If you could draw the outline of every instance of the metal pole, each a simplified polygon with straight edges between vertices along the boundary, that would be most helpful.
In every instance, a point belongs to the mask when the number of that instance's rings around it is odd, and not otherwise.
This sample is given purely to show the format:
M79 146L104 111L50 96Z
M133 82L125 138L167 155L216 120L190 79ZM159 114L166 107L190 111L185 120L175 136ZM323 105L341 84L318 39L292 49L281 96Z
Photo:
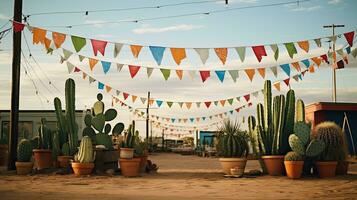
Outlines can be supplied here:
M149 105L150 97L150 92L148 92L147 104L146 113L146 138L148 142L149 140L149 109L150 103Z
M9 146L8 164L7 169L10 170L15 170L16 154L18 135L18 129L19 107L20 81L20 74L21 52L21 31L17 32L13 31L13 47L12 70L12 79L11 102L10 123ZM22 0L14 0L14 15L13 20L17 22L22 22Z
M337 102L336 81L336 70L334 66L336 65L336 57L335 46L336 40L333 40L333 55L332 72L332 88L333 86L332 94L332 98L333 102ZM346 25L339 25L331 24L333 25L327 25L322 27L325 28L332 28L332 36L335 37L335 28L338 27L343 27Z
M164 132L165 128L163 128L162 133L162 150L163 152L165 148L164 147L165 143L164 138Z

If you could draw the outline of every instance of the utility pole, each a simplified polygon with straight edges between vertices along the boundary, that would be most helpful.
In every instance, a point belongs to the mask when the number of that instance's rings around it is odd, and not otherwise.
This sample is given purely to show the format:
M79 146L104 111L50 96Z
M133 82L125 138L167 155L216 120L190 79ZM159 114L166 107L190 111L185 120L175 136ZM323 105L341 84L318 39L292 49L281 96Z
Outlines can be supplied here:
M332 84L333 82L332 88L333 86L332 94L332 98L333 102L337 102L336 87L336 70L334 66L335 66L336 62L336 57L335 46L336 40L333 40L333 62L331 66L332 66ZM334 24L330 25L326 25L322 27L325 28L332 28L332 36L335 37L335 28L342 27L346 26L344 25L337 25Z
M165 135L164 130L165 132L165 128L163 128L162 133L162 151L166 150L165 149L164 145L165 147L165 140L164 139Z
M12 70L12 81L11 100L10 123L9 146L8 163L7 170L15 170L16 168L15 164L16 160L16 153L18 137L18 129L19 109L19 105L20 83L20 74L21 52L21 31L17 32L13 31L13 47ZM14 0L14 15L13 20L17 22L22 22L22 0Z
M149 112L150 102L149 104L150 98L150 92L148 92L147 104L146 113L146 138L148 142L149 140Z

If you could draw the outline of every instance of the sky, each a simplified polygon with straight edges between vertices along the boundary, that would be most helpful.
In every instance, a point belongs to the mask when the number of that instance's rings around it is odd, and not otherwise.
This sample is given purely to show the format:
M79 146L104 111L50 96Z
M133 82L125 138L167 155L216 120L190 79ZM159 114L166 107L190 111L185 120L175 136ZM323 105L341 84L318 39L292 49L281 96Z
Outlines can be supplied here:
M31 15L37 13L64 11L79 11L120 8L129 8L145 6L150 7L174 3L195 2L200 0L161 1L155 0L112 0L100 1L78 0L47 1L27 0L23 2L23 15L30 15L28 22L33 26L43 27L51 30L84 37L133 44L193 48L231 47L281 43L322 37L331 35L331 29L323 29L324 25L344 23L345 27L336 29L336 33L343 33L357 29L357 0L314 0L287 5L237 10L201 15L145 21L116 23L123 21L210 11L215 10L226 10L238 7L255 6L290 1L278 0L229 0L228 6L222 1L157 8L96 13L91 12L87 15L81 14ZM175 101L210 101L240 96L263 88L264 80L257 75L251 83L242 71L238 80L235 84L228 76L222 84L213 76L203 84L198 74L193 80L186 74L181 82L173 73L168 81L164 81L157 69L149 80L146 75L145 70L141 70L135 78L131 80L127 68L119 72L113 66L105 76L100 67L96 67L91 73L87 64L79 62L73 55L69 60L94 77L119 90L143 97L150 91L152 98ZM76 82L76 109L90 108L96 100L97 84L90 84L79 74L68 74L66 64L59 64L59 55L62 51L55 51L53 55L47 55L42 46L32 44L32 35L25 27L22 45L24 56L29 60L32 67L24 65L21 69L20 96L20 109L53 109L53 98L57 96L64 100L64 83L67 78L73 78ZM327 51L328 45L324 43L322 48L312 48L309 53L300 52L291 60L282 47L278 61L274 61L271 53L259 64L251 51L247 53L246 61L242 63L234 49L229 49L227 63L224 67L211 51L206 66L203 66L198 56L192 50L187 52L187 57L181 65L182 69L240 69L248 67L265 67L294 62L309 57L318 56ZM301 82L291 81L291 88L295 90L297 98L301 98L307 103L331 101L332 72L331 67L325 64L313 74L307 74ZM12 38L11 32L0 42L0 109L10 109L11 80ZM350 57L350 63L346 68L337 71L337 101L342 102L357 102L356 60ZM182 109L177 106L154 108L150 110L151 114L170 118L207 116L228 111L245 104L236 102L232 106L219 107ZM148 49L143 49L138 59L133 58L129 48L124 46L118 58L113 59L112 48L107 51L105 57L98 56L99 59L103 58L112 61L137 65L157 66ZM141 135L145 133L145 122L131 114L127 109L116 106L119 115L116 121L122 121L127 125L131 120L136 119ZM0 0L0 25L6 24L13 15L13 0ZM241 121L249 115L255 113L255 105L264 98L260 95L252 100L254 106L228 116ZM166 66L173 69L178 68L172 59L167 49L161 66ZM173 124L185 126L190 130L194 126L203 126L217 120L185 124ZM276 79L269 71L265 79L278 80L286 78L285 74L279 70L279 75ZM79 53L88 56L93 56L92 50L87 40L87 46ZM111 107L111 95L104 93L104 102L107 108ZM129 100L128 104L142 111L144 106L138 101L133 104ZM281 91L272 90L274 95L286 93L289 88L282 85ZM73 24L88 24L71 28L52 27ZM25 38L28 42L33 57L38 62L39 66L29 56L29 51L26 45ZM337 48L345 44L344 38L338 38ZM74 50L69 40L64 43L65 48ZM153 135L160 135L162 130L154 128ZM7 24L2 30L11 26Z

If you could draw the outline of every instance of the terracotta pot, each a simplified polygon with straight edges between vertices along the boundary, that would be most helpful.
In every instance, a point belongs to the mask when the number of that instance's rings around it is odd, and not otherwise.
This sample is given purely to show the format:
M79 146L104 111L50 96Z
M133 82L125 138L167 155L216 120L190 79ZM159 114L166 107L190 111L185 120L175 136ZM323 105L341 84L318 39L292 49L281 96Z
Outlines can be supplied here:
M73 156L57 156L58 166L60 168L67 168L70 164L70 160L73 159Z
M16 170L18 175L26 175L32 172L33 166L33 162L17 162L15 163L16 167Z
M142 159L138 158L126 159L121 158L120 160L119 158L119 163L122 175L126 177L134 177L139 176L140 166L140 160Z
M141 173L145 172L146 168L147 160L148 160L148 156L146 155L138 157L139 159L140 157L140 171Z
M304 163L304 161L284 161L285 168L288 178L297 179L301 177L303 169Z
M324 162L320 161L322 162L317 162L315 163L320 177L323 178L334 177L336 173L337 161L328 161Z
M133 158L134 154L134 148L120 148L120 158L129 159Z
M0 166L5 166L7 164L8 154L8 145L6 144L0 144Z
M348 171L349 163L348 161L339 161L337 164L336 171L336 175L346 175Z
M75 175L89 175L91 174L93 170L95 165L93 164L95 163L80 163L72 162L72 167Z
M271 155L269 156L262 156L262 158L267 169L269 175L274 176L279 176L283 175L284 169L284 156L282 155Z
M220 163L222 167L223 172L227 175L231 175L231 169L233 168L238 169L238 171L237 175L242 175L244 172L247 160L246 158L219 158Z
M45 149L34 149L33 151L34 157L36 164L37 169L39 170L49 168L51 168L53 164L52 159L52 154L51 150Z

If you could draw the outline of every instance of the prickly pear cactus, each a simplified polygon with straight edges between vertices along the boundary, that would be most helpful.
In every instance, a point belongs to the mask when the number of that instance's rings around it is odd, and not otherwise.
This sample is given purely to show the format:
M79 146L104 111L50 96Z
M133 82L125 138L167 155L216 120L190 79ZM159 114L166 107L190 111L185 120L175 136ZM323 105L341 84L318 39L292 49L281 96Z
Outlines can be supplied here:
M97 99L98 101L94 104L92 109L94 117L95 116L99 114L103 114L104 112L104 103L102 102L103 96L103 95L99 93L98 95L97 93Z
M304 122L300 121L294 124L294 133L301 141L304 146L309 142L310 138L311 128L311 124L308 124Z
M17 161L22 162L29 162L31 161L32 153L32 145L30 140L26 139L22 139L18 145L17 150Z
M99 145L103 145L108 149L113 149L113 143L110 135L103 133L100 133L96 134L96 144Z
M306 156L311 157L315 157L319 155L324 151L325 147L325 143L323 141L319 140L313 139L307 147L306 150Z

